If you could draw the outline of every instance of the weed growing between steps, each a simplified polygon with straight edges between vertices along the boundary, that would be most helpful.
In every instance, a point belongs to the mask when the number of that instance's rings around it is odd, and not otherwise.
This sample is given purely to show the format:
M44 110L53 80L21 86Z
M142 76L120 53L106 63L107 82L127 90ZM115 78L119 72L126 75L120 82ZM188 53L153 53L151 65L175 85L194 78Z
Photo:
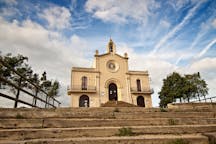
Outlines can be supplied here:
M115 108L113 112L119 112L121 111L117 108Z
M16 117L16 119L24 119L24 116L23 116L19 114L17 114Z
M133 136L134 134L132 131L132 129L128 127L129 128L124 127L122 128L121 128L117 131L119 131L119 133L115 135L119 136Z
M162 108L160 108L160 112L168 112L166 109Z
M177 121L173 119L168 119L168 124L171 125L177 125Z
M190 142L186 140L182 139L177 139L175 140L174 140L170 142L166 143L167 144L190 144Z

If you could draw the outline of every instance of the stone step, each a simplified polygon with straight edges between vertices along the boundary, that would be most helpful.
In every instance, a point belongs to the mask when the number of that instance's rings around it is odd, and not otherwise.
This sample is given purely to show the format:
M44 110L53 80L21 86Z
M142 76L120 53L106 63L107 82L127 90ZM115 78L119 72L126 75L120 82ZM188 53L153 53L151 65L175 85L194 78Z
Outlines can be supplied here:
M62 128L69 127L67 128L74 127L90 127L111 126L148 126L159 125L199 125L216 124L216 118L155 118L135 119L78 119L52 118L49 118L45 119L0 119L0 128L7 129L12 128L16 129L17 128Z
M115 113L124 114L140 115L144 115L147 117L154 116L152 117L159 116L163 116L163 115L167 116L172 117L172 113L173 114L181 116L185 114L186 118L192 114L192 116L200 117L204 117L206 116L211 117L216 115L216 110L214 109L185 109L187 110L181 109L172 109L146 108L135 107L125 108L124 107L118 108L107 107L105 108L66 108L50 109L46 109L26 108L11 109L7 108L0 108L0 118L15 118L19 116L21 116L27 118L39 118L60 117L75 117L80 118L84 117L84 118L88 117L97 118L107 118L111 117L112 118Z
M32 129L1 129L0 132L0 141L5 140L23 140L34 139L53 138L62 138L83 137L105 137L118 136L119 134L119 130L123 128L123 127L81 127L77 128L54 128ZM131 130L130 134L135 136L152 134L157 135L174 134L178 135L183 134L207 133L208 133L216 131L216 125L179 125L177 126L136 126L124 127L125 128L130 128Z
M207 133L202 134L206 136L207 136L209 140L209 144L216 144L216 130L215 132Z
M20 140L21 141L13 140L1 140L0 143L3 144L21 144L25 143L26 144L39 144L43 143L50 144L116 144L114 143L123 144L171 144L179 142L186 141L190 143L191 144L207 144L209 143L207 137L200 134L191 134L175 135L171 134L173 135L147 135L131 136L127 136L121 137L117 136L107 137L88 137L68 138L48 138L40 139Z
M103 119L112 118L118 119L119 117L120 119L124 118L130 119L137 118L141 119L146 118L175 118L186 117L213 118L216 116L216 112L168 112L155 112L137 111L131 112L125 111L121 111L117 109L115 111L115 109L111 111L102 111L96 112L98 111L77 111L51 111L43 110L45 111L40 110L32 111L10 111L12 112L2 111L0 113L0 119L15 118L99 118Z

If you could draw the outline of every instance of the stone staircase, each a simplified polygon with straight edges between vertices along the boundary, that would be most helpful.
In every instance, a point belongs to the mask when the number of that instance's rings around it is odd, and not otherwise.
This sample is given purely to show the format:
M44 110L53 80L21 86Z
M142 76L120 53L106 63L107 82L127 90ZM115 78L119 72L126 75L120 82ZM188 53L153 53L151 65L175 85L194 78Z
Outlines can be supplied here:
M128 144L206 144L215 144L216 122L216 111L214 108L190 109L160 109L154 108L148 109L137 107L103 107L99 108L70 108L48 109L31 109L27 108L11 109L0 109L0 144L42 144L40 143L49 144Z

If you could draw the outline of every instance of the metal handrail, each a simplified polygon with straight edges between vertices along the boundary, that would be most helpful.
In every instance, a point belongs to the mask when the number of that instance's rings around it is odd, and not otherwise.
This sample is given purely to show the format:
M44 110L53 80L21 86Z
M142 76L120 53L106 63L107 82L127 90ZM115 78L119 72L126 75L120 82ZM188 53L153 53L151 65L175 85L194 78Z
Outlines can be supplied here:
M72 87L67 90L96 90L96 86L93 86L89 85L86 87L82 87L82 85L72 85Z
M139 92L137 93L141 92L139 93L146 92L154 93L154 90L151 88L143 88L139 89L136 87L131 87L131 92Z
M212 99L215 99L216 102L216 96L215 96L213 97L212 97L201 99L196 100L192 101L189 102L200 102L205 101L206 103L207 100L211 100L209 101L213 102Z
M32 85L37 89L43 93L44 93L48 98L48 93L46 92L37 85L32 82L21 74L15 70L9 65L6 63L1 59L0 58L0 63L2 63L2 65L8 68L8 69L16 74L26 81L30 83ZM34 97L34 98L39 100L45 103L46 104L51 105L49 106L55 107L54 105L47 102L48 101L44 101L44 100L39 98L25 90L20 88L14 84L7 80L2 77L0 77L1 80L18 89L19 89L25 93L27 93L29 95ZM60 102L53 97L49 97L50 98L54 101L58 103L58 106L60 106L61 102ZM2 97L4 96L2 95L1 95ZM21 100L20 102L22 103ZM17 101L19 101L18 99Z

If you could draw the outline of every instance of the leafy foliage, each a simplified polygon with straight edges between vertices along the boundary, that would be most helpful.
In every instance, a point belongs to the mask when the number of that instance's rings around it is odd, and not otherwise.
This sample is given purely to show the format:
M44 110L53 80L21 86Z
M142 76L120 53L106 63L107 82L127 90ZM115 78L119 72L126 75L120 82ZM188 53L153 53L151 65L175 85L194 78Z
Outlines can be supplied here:
M133 134L132 130L133 129L124 127L119 129L119 133L116 135L121 136L132 136Z
M170 142L166 143L169 144L187 144L191 143L187 140L181 139L177 139L175 140L174 140Z
M186 100L189 102L191 98L199 98L208 94L208 90L206 82L202 79L199 73L200 72L190 75L186 75L182 76L179 74L175 72L174 71L171 75L167 76L167 78L163 80L163 85L161 91L157 94L159 94L160 102L160 107L166 107L168 103L170 103L174 102L178 99L180 99L180 101L185 100Z
M54 82L50 80L47 80L46 72L43 73L41 78L39 80L39 76L37 73L33 73L32 69L27 63L28 58L19 54L20 55L14 56L13 57L10 53L3 56L0 51L0 77L5 79L18 86L19 88L19 89L16 88L10 85L8 85L4 82L0 81L0 87L1 89L3 85L7 85L10 90L15 94L16 94L16 99L18 99L20 94L20 88L25 88L26 89L32 90L36 97L38 93L40 88L44 90L48 95L50 97L54 97L58 95L60 86L59 82L55 80ZM11 70L12 69L14 70L19 74L23 76L21 77ZM26 79L30 81L33 85L26 81ZM17 107L17 101L14 106L15 107ZM34 98L35 103L36 105L36 101Z

